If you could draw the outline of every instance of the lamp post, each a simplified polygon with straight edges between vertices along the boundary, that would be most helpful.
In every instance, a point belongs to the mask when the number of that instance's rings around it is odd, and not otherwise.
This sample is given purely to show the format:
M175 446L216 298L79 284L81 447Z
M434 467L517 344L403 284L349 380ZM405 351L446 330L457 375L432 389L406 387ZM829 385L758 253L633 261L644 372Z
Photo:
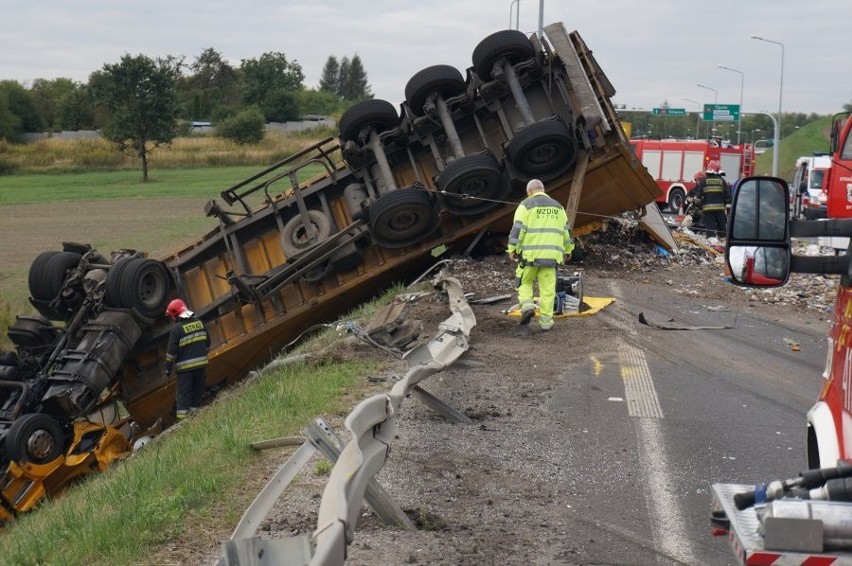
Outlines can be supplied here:
M738 114L738 121L737 144L739 145L741 140L742 122L742 114L743 110L742 106L743 102L744 82L744 72L719 64L718 67L719 68L733 72L738 73L741 79L740 98L740 106Z
M714 92L714 114L715 112L715 107L718 102L718 91L715 89L711 87L698 83L697 86ZM712 123L712 130L715 130L715 120L713 120Z
M514 0L510 3L509 22L509 28L512 29L512 18L513 6L516 6L515 11L515 30L519 29L519 4L520 0Z
M700 135L699 129L700 127L700 119L701 115L702 107L701 103L695 100L683 97L682 98L683 100L694 103L700 108L697 112L696 123L696 134L695 138L698 139Z
M780 137L783 91L784 59L784 44L780 42L753 35L752 34L751 38L780 46L781 50L781 68L779 92L779 99L778 114L773 144L773 169L772 174L777 177L778 169L778 156L780 148Z

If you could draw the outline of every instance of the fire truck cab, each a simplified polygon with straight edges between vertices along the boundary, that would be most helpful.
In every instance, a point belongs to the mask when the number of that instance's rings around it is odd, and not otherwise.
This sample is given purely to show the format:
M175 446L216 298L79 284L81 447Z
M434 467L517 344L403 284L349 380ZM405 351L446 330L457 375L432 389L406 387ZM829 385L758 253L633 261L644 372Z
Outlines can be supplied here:
M696 172L706 170L707 163L712 160L719 161L729 183L733 183L739 177L752 175L754 165L754 154L751 144L732 144L717 137L710 140L660 140L634 139L629 142L635 154L655 180L662 192L662 196L656 200L659 205L676 212L683 206L687 193L695 187L694 176Z
M730 214L725 259L733 284L755 287L776 287L786 283L791 273L840 274L832 322L828 336L826 363L822 375L824 382L817 401L808 412L806 442L809 469L836 466L838 461L852 458L852 346L852 265L849 260L851 249L844 254L811 257L792 254L792 238L843 237L848 242L852 232L852 218L812 220L793 219L788 205L789 188L783 180L767 177L753 177L742 180L735 195Z

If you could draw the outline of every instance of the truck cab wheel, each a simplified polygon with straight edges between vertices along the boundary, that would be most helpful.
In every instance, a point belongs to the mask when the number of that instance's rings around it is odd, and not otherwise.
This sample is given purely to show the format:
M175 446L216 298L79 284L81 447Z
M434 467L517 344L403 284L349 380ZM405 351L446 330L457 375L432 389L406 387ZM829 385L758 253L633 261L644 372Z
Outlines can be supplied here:
M5 456L10 460L40 464L48 463L63 454L65 449L65 440L62 428L56 420L46 414L33 413L23 415L14 421L8 431L5 443Z

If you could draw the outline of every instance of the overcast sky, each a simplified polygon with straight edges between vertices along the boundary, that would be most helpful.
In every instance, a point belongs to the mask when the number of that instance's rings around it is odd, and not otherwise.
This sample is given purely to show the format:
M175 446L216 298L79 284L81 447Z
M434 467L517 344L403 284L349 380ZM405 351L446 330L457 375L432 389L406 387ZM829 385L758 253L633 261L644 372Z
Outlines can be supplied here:
M408 78L423 68L437 64L455 65L462 72L471 65L471 51L488 34L514 25L517 5L520 30L532 33L538 29L541 1L525 0L328 0L150 1L139 3L93 0L4 0L0 20L0 77L28 84L34 79L66 77L82 82L105 64L118 62L124 53L152 56L183 55L190 62L209 46L235 65L268 52L282 52L302 66L309 88L317 85L327 57L361 56L374 96L400 104ZM699 106L683 98L706 103L739 104L741 75L716 67L721 64L744 73L743 112L777 112L781 92L783 112L831 114L852 100L852 6L838 0L702 0L545 0L543 14L544 25L561 20L568 31L578 30L618 92L614 101L630 108L653 108L667 100L670 106L695 111ZM752 34L783 43L783 92L781 88L782 47L750 38ZM698 87L699 82L719 92Z

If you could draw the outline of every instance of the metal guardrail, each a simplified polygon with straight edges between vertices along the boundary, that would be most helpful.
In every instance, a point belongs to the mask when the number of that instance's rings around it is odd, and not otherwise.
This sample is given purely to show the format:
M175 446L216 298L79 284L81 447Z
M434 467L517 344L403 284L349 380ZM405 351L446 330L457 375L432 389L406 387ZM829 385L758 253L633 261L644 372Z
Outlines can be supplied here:
M223 544L224 555L218 564L230 566L258 566L274 564L288 566L336 566L344 564L347 546L354 540L356 522L365 499L383 521L411 528L411 523L399 507L379 486L374 477L385 464L394 438L403 400L411 393L416 393L430 408L464 423L465 416L424 391L417 384L453 364L469 347L470 332L477 322L458 280L438 274L436 281L448 295L451 316L439 325L439 333L431 340L412 349L403 356L409 363L409 371L387 393L377 394L359 403L346 419L345 424L353 439L336 455L339 441L321 419L317 419L306 431L307 440L300 448L278 471L248 509L229 540ZM312 537L302 536L279 539L261 539L253 537L255 531L278 497L317 450L321 450L331 461L336 461L323 494L318 515L318 525Z

